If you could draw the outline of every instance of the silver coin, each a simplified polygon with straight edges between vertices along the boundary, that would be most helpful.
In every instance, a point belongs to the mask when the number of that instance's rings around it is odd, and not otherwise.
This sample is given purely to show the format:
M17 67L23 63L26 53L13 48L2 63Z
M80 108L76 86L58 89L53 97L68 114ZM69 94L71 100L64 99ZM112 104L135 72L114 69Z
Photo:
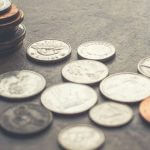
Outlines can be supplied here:
M95 91L92 88L85 85L76 84L72 83L63 83L65 84L61 84L53 86L49 88L44 91L41 97L41 101L44 106L51 111L61 114L75 114L80 113L86 111L96 104L97 100L97 95Z
M62 74L65 79L70 81L72 82L86 84L92 84L100 82L103 79L108 75L108 68L104 64L97 61L89 60L76 60L78 61L74 61L66 65L62 70Z
M142 100L149 96L150 96L150 80L146 77L143 76L136 73L124 72L125 73L120 73L114 74L108 77L101 82L100 86L100 90L103 95L108 98L112 100L121 102L130 103L137 102Z
M14 71L5 73L1 75L0 76L0 96L1 96L12 99L16 99L27 98L36 95L42 91L45 87L46 85L46 81L43 76L35 72L27 70L23 70L19 71Z
M103 145L105 141L105 137L102 131L100 130L98 130L90 126L84 125L76 125L74 126L68 127L64 129L59 133L58 137L58 141L61 146L66 149L71 150L93 150L97 149Z
M8 10L11 6L11 1L9 0L0 0L0 14Z
M100 41L89 41L91 42L82 43L84 44L80 45L77 51L78 51L78 55L82 57L87 59L98 60L103 61L108 59L115 55L115 49L113 45L109 43Z
M65 58L71 54L71 47L65 43L61 41L55 40L42 40L44 41L40 41L33 44L27 49L27 55L35 60L43 62L48 62L61 60Z
M128 123L133 117L133 111L128 106L121 104L111 102L107 102L107 103L100 104L94 107L90 110L89 115L92 121L93 121L99 125L101 125L107 127L116 127L124 125Z

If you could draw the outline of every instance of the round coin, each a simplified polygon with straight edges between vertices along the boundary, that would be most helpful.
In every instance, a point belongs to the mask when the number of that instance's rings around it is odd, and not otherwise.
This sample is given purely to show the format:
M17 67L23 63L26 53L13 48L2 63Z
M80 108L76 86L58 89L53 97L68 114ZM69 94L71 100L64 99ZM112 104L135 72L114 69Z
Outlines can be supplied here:
M4 13L5 12L10 9L11 5L11 1L9 0L0 0L0 14Z
M46 82L43 76L35 72L27 70L23 70L19 71L14 71L5 73L1 75L0 76L0 96L1 96L12 99L19 99L31 97L36 95L42 91L45 87L46 86Z
M60 114L64 114L68 115L71 114L75 114L80 113L86 111L96 104L97 100L97 95L95 91L92 88L85 85L76 84L72 83L63 83L65 84L61 84L53 86L49 88L44 91L41 97L41 101L44 106L48 109L52 111Z
M108 68L102 63L97 61L89 60L76 60L78 61L74 61L66 65L62 70L62 74L65 79L70 81L72 82L86 84L92 84L100 82L103 79L108 75Z
M133 114L132 110L128 106L121 104L111 102L107 102L107 103L100 104L92 108L89 113L89 116L93 122L94 121L96 124L101 125L107 127L116 127L124 125L128 123L133 118Z
M35 104L24 104L13 107L11 107L4 112L1 116L0 123L1 128L2 128L7 131L12 133L25 135L29 134L33 134L42 131L48 127L49 127L52 122L53 118L52 113L51 113L47 110L39 105Z
M136 102L140 101L149 96L150 96L150 81L148 78L141 75L134 73L127 72L123 73L120 73L114 74L108 77L101 82L100 86L100 90L103 95L108 98L112 100L121 102L130 103Z
M27 55L37 61L44 62L51 62L61 60L65 58L71 54L71 47L65 43L61 41L55 40L42 40L44 41L40 41L33 44L27 49Z
M80 45L77 51L78 51L78 55L82 57L82 58L94 60L98 60L103 61L107 60L113 56L115 55L115 50L114 46L109 43L100 41L90 41L92 42L88 42L81 44L83 45Z
M97 149L103 145L105 141L105 137L102 131L100 130L98 130L90 126L84 125L78 125L74 126L68 127L64 129L59 133L58 137L58 141L61 146L66 149L71 150L93 150Z

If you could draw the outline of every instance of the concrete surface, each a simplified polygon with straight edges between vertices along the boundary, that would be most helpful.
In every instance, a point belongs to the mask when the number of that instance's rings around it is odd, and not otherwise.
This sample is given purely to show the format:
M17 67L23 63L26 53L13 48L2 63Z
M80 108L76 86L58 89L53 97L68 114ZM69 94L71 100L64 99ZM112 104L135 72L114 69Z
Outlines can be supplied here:
M24 23L27 29L27 35L24 44L24 48L10 56L0 58L0 73L2 73L13 70L24 69L30 69L43 74L47 81L47 86L51 86L58 83L62 83L61 70L64 65L70 61L77 59L76 48L83 42L91 40L102 40L110 42L116 47L117 55L115 59L110 62L106 63L110 70L110 74L125 71L137 72L137 64L141 58L150 55L150 0L13 0L25 13L25 19ZM106 144L100 149L105 150L149 150L150 140L150 126L142 121L138 112L138 104L130 105L134 110L134 114L135 116L132 122L126 126L114 129L109 129L96 126L88 119L88 114L86 113L71 117L67 117L58 115L54 115L54 121L52 127L44 132L38 135L26 138L13 136L5 134L0 130L0 150L61 150L57 143L57 135L62 128L68 125L80 123L84 123L93 125L98 128L103 130L106 136ZM71 57L65 61L52 65L53 64L46 65L38 64L30 61L26 58L25 51L30 44L37 41L45 39L50 39L52 38L62 40L71 44L73 52ZM1 98L0 105L0 113L10 106L18 104L17 102L12 103ZM40 94L26 102L40 103ZM99 96L99 102L106 101L103 97ZM93 87L97 90L98 95L100 95L98 85Z

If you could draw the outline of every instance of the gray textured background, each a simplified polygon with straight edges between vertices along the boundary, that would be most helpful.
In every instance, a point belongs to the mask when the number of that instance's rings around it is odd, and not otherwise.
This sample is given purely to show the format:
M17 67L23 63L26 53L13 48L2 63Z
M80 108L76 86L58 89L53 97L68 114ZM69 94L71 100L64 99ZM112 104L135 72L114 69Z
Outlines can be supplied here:
M64 65L70 61L78 59L77 58L76 48L82 43L91 40L102 40L110 42L116 47L117 53L116 57L113 61L106 63L110 70L110 74L118 72L127 71L137 72L137 64L141 58L150 55L150 1L148 0L14 0L13 2L17 4L25 13L25 18L24 23L27 29L27 35L24 43L24 47L14 54L7 57L0 57L0 73L2 73L13 70L28 69L39 72L46 78L48 86L63 82L61 75L61 70ZM53 124L51 128L43 133L36 136L25 138L11 136L0 132L0 150L58 150L60 149L57 143L57 135L62 128L68 125L83 123L91 124L98 128L103 130L106 136L106 142L102 149L105 150L149 150L150 136L150 127L145 123L141 119L138 112L138 104L132 105L131 106L134 110L135 118L129 125L121 128L109 129L96 126L88 119L88 114L86 113L71 117L55 115ZM54 65L43 65L32 62L27 59L25 53L26 50L29 45L34 42L45 39L50 39L52 38L62 40L71 44L73 52L71 57L65 61ZM1 98L0 105L0 113L10 106L18 104L16 102L12 103ZM28 100L31 102L40 103L40 95ZM103 97L99 97L99 102L106 101ZM93 88L95 88L99 95L98 85Z

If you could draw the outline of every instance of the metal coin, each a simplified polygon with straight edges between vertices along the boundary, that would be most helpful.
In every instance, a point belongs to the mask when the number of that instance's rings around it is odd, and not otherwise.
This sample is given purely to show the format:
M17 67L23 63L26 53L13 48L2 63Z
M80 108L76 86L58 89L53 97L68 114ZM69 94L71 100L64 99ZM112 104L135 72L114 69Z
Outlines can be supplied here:
M130 103L137 102L142 100L149 96L150 96L150 81L148 78L141 75L134 73L127 72L123 73L120 73L114 74L108 77L101 82L100 86L100 90L103 95L108 98L112 100L121 102Z
M128 123L133 118L133 114L132 110L128 106L121 104L111 102L107 102L107 103L100 104L96 106L90 110L89 115L92 121L93 121L99 125L101 125L107 127L116 127L124 125Z
M108 75L108 68L102 63L96 61L90 60L76 60L78 61L74 61L66 65L62 70L62 74L65 79L70 81L72 82L86 84L92 84L100 82L103 79Z
M19 71L14 71L5 73L1 75L0 76L0 96L1 96L12 99L19 99L26 98L37 95L39 93L45 88L46 84L46 82L43 76L35 72L27 70L23 70Z
M8 109L3 113L1 117L0 124L1 128L2 128L7 131L12 133L25 135L30 134L36 133L41 131L47 128L52 122L53 118L52 113L51 113L47 110L39 105L35 104L24 104L20 105L17 106L13 107L12 107Z
M77 51L78 51L78 55L82 57L83 58L95 60L98 60L103 61L108 59L115 55L115 50L114 46L109 43L100 41L90 41L92 42L88 42L81 44L83 45L80 45Z
M11 1L9 0L0 0L0 14L4 13L5 12L10 9L11 5Z
M72 83L63 83L65 84L61 84L53 86L47 89L42 93L41 100L42 104L48 109L54 112L61 114L65 114L67 115L72 114L76 114L81 113L88 110L89 109L94 105L96 104L97 100L97 95L95 91L92 88L85 85L76 84Z
M94 150L99 148L103 145L105 141L105 137L102 131L100 130L98 130L90 126L84 125L78 125L74 126L68 127L64 129L59 133L58 137L58 141L61 146L66 149L71 150Z
M65 43L61 41L55 40L42 40L44 41L40 41L33 44L29 47L27 51L27 55L34 59L34 60L42 62L49 62L61 60L65 58L71 54L71 47Z

